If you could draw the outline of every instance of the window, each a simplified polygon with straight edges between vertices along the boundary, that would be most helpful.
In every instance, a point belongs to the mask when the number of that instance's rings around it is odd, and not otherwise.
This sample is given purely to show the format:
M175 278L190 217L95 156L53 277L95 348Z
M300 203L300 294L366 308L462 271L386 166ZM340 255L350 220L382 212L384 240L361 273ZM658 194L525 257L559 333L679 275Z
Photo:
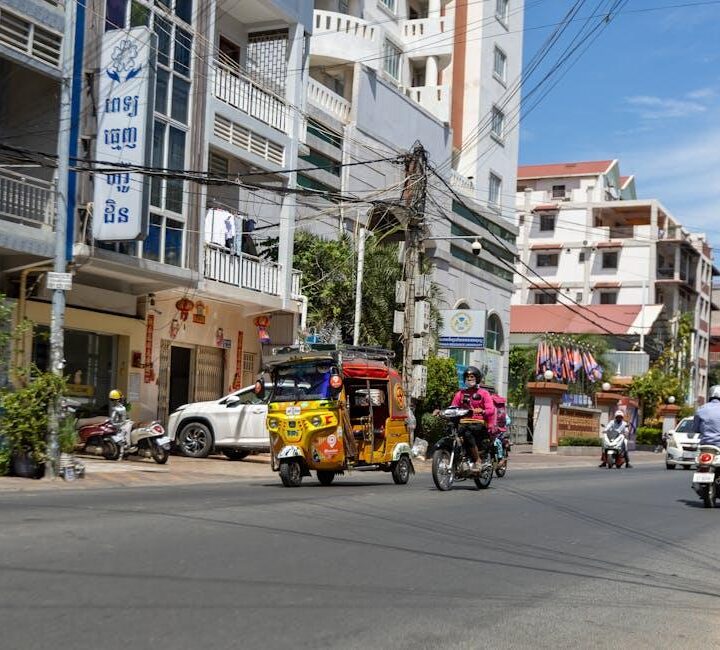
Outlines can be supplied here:
M507 56L499 47L495 46L494 53L494 58L493 71L496 78L504 83L506 82L507 66Z
M613 292L604 291L600 293L600 304L608 305L612 305L617 304L618 296L618 292L612 291Z
M537 253L537 267L557 267L559 260L559 255L556 253L547 254Z
M552 185L552 199L561 199L565 198L566 194L566 185Z
M501 201L501 197L502 181L500 177L491 172L489 175L489 187L488 204L492 206L499 206Z
M577 292L575 296L575 302L579 303L583 303L582 302L584 298L584 294L581 292Z
M211 175L225 177L229 175L229 160L226 158L216 153L211 151L209 157L208 170Z
M386 73L391 76L394 80L399 81L400 77L400 72L401 50L390 41L386 39L384 43L383 56L383 68Z
M492 109L491 128L491 134L497 138L502 140L504 136L505 116L504 112L494 105Z
M308 155L301 155L298 157L309 163L313 167L321 168L322 170L339 177L340 175L340 164L339 162L328 157L314 149L310 149Z
M486 331L485 348L497 351L502 351L503 347L504 339L502 324L499 317L495 314L491 314L487 320Z
M540 215L540 231L546 232L549 231L554 231L555 227L555 215Z
M578 255L578 262L580 262L581 263L586 261L586 252L584 251L580 251Z
M507 23L509 16L509 0L496 0L496 17L503 22Z
M553 292L548 292L536 291L534 294L534 304L553 304L557 303L557 294Z
M618 254L617 250L612 252L604 252L602 255L602 269L618 269Z
M343 143L343 138L329 129L319 122L318 122L310 118L307 121L307 132L321 140L337 148L342 149Z
M394 14L395 14L396 8L396 0L379 0L381 4Z
M176 266L183 266L183 251L185 226L183 222L158 214L150 214L150 226L148 236L143 243L143 258Z

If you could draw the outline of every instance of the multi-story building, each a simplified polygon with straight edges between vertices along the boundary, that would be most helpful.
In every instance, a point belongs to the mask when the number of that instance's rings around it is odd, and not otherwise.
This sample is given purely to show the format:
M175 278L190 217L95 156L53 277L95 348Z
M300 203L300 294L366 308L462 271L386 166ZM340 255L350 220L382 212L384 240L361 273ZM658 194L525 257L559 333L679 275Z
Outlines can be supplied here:
M713 263L712 250L703 234L691 234L657 199L637 199L634 177L621 176L617 160L522 166L518 170L517 200L520 260L512 304L523 305L569 304L588 305L662 305L662 310L653 331L667 340L673 337L681 314L692 314L693 337L692 341L690 402L702 401L706 395L710 317L713 306L711 292L712 276L719 274ZM647 349L651 356L658 351Z
M306 74L303 48L312 23L312 3L291 0L198 2L190 0L95 0L78 4L77 26L84 36L80 100L77 113L79 157L92 162L100 143L112 136L100 121L106 100L99 92L107 71L100 66L105 36L121 30L133 57L142 49L135 28L146 28L150 33L154 107L140 100L137 111L150 121L149 166L167 172L130 184L129 192L148 191L148 236L141 241L103 241L93 238L93 224L104 217L103 206L93 205L97 183L118 182L120 174L78 174L75 221L72 227L73 289L67 293L65 356L72 392L101 410L111 386L125 391L137 417L164 416L182 402L217 398L234 386L250 383L260 365L261 335L276 344L293 343L302 306L298 275L292 271L292 234L295 215L294 174L283 171L296 165ZM64 13L59 3L0 1L1 142L54 155L58 133L60 58ZM24 162L5 148L0 180L3 288L18 301L18 318L32 318L41 330L50 324L49 294L42 279L53 252L54 172L35 155ZM259 258L249 234L254 225L268 221L280 243L277 262ZM47 364L48 343L38 336L16 352L43 366ZM206 171L221 182L212 186L187 179L187 170Z

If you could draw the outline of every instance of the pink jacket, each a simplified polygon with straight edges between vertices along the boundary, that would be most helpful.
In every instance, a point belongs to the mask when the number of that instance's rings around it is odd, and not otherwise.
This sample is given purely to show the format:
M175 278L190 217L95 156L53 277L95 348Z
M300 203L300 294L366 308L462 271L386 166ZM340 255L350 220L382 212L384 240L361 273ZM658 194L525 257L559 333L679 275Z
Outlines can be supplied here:
M459 390L454 397L451 406L471 408L473 411L472 419L484 420L488 429L493 429L495 425L495 419L496 411L494 403L489 392L481 388ZM470 401L465 401L467 396Z

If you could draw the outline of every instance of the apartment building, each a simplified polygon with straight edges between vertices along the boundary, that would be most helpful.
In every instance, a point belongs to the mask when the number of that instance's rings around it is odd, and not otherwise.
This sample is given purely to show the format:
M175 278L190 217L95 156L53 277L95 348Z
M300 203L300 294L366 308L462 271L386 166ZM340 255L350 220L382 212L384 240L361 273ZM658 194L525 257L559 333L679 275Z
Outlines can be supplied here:
M142 148L140 122L146 124L147 165L178 174L77 174L76 209L72 215L73 289L67 293L65 356L73 394L100 410L110 387L120 387L133 405L135 417L160 417L184 402L218 398L232 387L250 384L259 368L262 342L293 343L302 309L298 274L292 271L292 237L295 214L294 175L283 172L297 160L306 74L303 51L312 22L312 4L293 0L200 2L191 0L94 0L76 5L83 44L80 101L76 114L78 157L106 160L114 150ZM52 155L57 152L60 64L64 12L60 4L44 0L0 1L1 142ZM0 220L2 287L18 304L18 318L29 317L42 329L49 325L49 295L43 279L54 248L55 181L52 168L34 159L24 163L4 149L0 177ZM108 76L126 84L147 63L149 91L127 111L127 127L111 129L109 112L127 109L103 86ZM120 197L144 202L145 239L102 234L102 228L127 220L127 212L113 209ZM250 232L259 224L269 225L280 244L277 262L259 258ZM48 347L44 337L36 337L17 352L42 366L47 365ZM186 170L208 171L221 182L211 185L187 179ZM125 193L106 200L98 190L107 184ZM248 184L222 181L244 179L248 173Z
M712 278L719 273L713 262L712 248L703 234L691 233L657 199L637 199L634 176L621 176L618 160L604 160L518 167L517 191L520 264L515 279L514 305L537 305L577 303L581 305L661 305L662 309L651 332L666 341L675 336L679 315L690 312L693 325L690 402L701 402L706 394L711 311L715 309L711 294ZM647 346L650 357L657 356L657 349ZM634 345L625 338L627 349Z

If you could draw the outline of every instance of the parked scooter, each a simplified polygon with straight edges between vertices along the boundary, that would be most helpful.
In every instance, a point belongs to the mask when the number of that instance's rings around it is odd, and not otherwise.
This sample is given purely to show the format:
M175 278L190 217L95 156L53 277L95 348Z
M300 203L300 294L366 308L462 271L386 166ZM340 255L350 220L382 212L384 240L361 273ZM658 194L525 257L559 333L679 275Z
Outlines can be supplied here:
M126 458L131 455L135 455L152 458L159 464L165 464L169 458L170 440L165 434L165 430L159 422L139 425L128 419L120 425L113 424L109 418L92 418L78 421L78 431L84 452L89 454L102 456L108 460L117 460Z
M714 508L720 491L720 447L712 445L700 445L697 461L698 468L693 477L692 487L703 501L706 508Z
M626 463L626 459L624 451L625 439L626 441L624 434L619 434L612 440L610 440L607 434L603 432L603 460L608 468L611 469L614 467L620 468Z

